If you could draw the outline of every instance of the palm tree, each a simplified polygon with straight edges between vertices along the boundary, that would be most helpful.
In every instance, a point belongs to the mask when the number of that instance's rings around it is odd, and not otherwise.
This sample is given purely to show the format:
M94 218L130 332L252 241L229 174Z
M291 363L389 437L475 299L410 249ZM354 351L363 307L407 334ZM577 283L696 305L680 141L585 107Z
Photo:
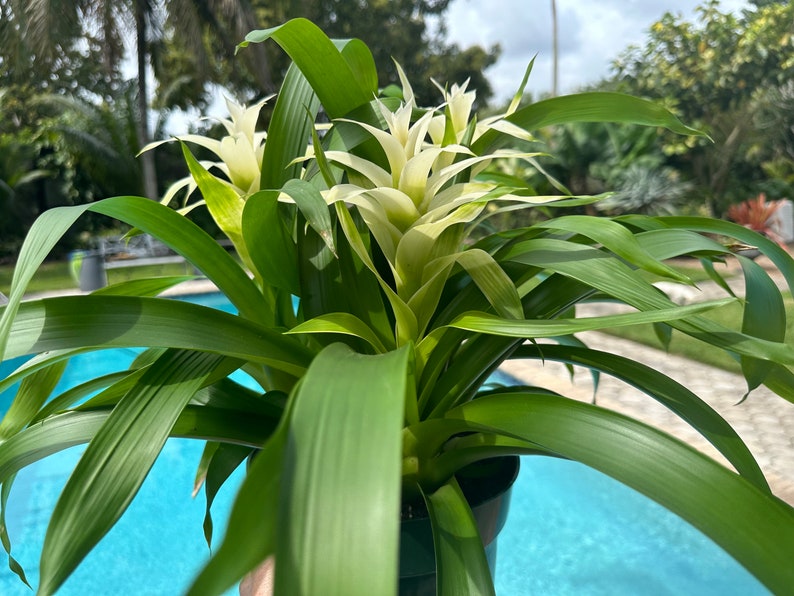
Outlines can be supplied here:
M137 130L138 125L137 110L138 94L133 81L128 81L119 91L113 101L99 103L78 98L54 94L42 96L37 101L52 114L49 125L51 133L70 157L81 178L81 191L86 199L91 201L122 194L139 194L143 193L141 170L142 162L134 157L139 151ZM162 130L155 130L155 134L162 135Z
M124 32L134 31L137 90L137 134L140 148L150 142L147 72L152 56L152 48L168 31L197 58L196 64L206 66L211 62L206 49L204 32L208 30L230 47L256 26L249 0L166 0L159 2L152 0L8 0L12 10L24 25L26 39L39 59L47 62L56 60L59 52L76 44L89 32L105 47L105 65L107 69L117 68L124 56ZM153 155L147 152L140 157L144 194L152 199L158 196L157 180ZM266 61L260 56L257 61L262 66L252 73L266 90L271 85Z

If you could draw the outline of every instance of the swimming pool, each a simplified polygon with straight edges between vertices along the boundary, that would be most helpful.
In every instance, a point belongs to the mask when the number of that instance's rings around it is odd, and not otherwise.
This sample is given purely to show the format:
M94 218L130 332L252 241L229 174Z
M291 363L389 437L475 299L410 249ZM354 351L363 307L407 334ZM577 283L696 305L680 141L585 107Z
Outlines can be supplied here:
M769 594L755 579L711 541L683 521L646 498L607 477L574 462L524 456L507 524L499 538L496 586L499 596L548 595L631 595L694 594L710 596ZM170 439L141 490L124 516L58 593L65 596L100 596L118 594L166 596L181 594L209 555L201 530L204 511L203 493L191 500L193 474L203 446L198 440ZM83 448L78 446L19 472L9 502L7 521L15 557L22 563L35 587L38 559L48 519L60 491ZM69 366L59 389L66 389L100 370L114 370L125 366L133 356L131 349L81 355ZM219 522L225 518L242 475L239 470L215 500L216 539L223 535ZM7 567L4 556L0 555L0 593L4 596L28 595L32 593ZM222 297L210 295L191 298L209 306L225 308ZM0 394L0 413L6 409L12 393ZM0 367L2 374L10 370L8 362Z

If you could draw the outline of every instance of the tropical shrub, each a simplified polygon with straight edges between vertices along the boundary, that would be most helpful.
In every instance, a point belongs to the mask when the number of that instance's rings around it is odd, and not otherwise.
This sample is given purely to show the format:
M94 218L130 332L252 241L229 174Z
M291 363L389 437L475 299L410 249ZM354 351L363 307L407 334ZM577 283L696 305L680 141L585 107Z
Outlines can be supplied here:
M755 198L746 200L741 203L730 206L727 211L727 215L730 220L755 231L773 240L779 244L783 245L782 237L774 230L776 213L783 204L779 201L767 201L765 193L761 193Z

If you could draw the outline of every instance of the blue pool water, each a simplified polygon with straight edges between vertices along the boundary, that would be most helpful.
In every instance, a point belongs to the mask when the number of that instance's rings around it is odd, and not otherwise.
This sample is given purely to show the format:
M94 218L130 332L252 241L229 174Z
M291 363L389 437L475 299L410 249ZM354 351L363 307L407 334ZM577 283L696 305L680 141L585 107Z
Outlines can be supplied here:
M536 457L523 457L507 524L499 538L496 583L499 596L548 595L653 595L746 596L769 594L753 577L701 533L645 497L603 475L576 463ZM167 596L182 594L209 554L202 532L204 509L203 493L191 500L193 474L202 450L201 442L177 439L169 441L134 502L120 521L58 593L64 596L108 596L117 594ZM35 587L38 573L38 559L48 519L60 491L83 448L79 446L20 471L10 497L7 521L15 557L22 563ZM121 369L132 359L133 351L117 350L109 354L87 354L74 359L59 387L64 390L98 371ZM6 566L4 554L0 554L0 596L28 595L32 593ZM224 520L243 474L238 471L214 502L215 522ZM221 298L209 295L194 299L208 305L226 309ZM0 394L0 413L6 410L12 393ZM0 365L0 378L14 368L7 363ZM216 527L216 543L222 534L222 527Z

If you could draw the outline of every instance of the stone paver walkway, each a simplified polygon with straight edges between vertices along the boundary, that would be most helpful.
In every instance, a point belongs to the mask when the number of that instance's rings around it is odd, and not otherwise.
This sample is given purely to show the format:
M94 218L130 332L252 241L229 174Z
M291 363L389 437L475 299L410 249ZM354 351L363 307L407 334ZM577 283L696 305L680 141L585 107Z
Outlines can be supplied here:
M587 333L578 335L589 347L621 354L652 367L686 386L723 416L746 443L764 472L774 493L794 506L794 406L763 387L756 390L742 404L737 404L745 392L746 385L742 377L717 368L701 365L680 357L601 333ZM623 413L665 431L726 464L725 459L698 433L684 421L643 393L621 381L601 374L596 400L597 405ZM572 380L565 366L556 362L513 361L503 364L503 370L517 378L558 392L568 397L590 402L593 395L593 385L589 370L577 369Z
M616 353L650 366L683 384L720 413L747 444L766 476L774 493L794 506L794 404L783 399L764 387L755 390L744 403L738 404L747 389L742 376L669 354L664 351L600 333L591 332L577 335L591 348ZM631 416L675 436L727 465L724 458L698 433L682 420L648 396L617 379L601 375L597 395L597 404ZM586 401L592 400L593 386L589 371L579 368L572 379L564 365L552 362L515 361L504 364L503 370L521 380L554 390L565 396ZM712 299L725 296L724 291L704 283L700 292L690 298L694 300ZM609 305L593 305L579 310L580 316L593 316L610 312ZM742 279L740 275L730 281L737 295L743 295ZM781 287L785 284L781 277L773 273L768 263L761 262Z

